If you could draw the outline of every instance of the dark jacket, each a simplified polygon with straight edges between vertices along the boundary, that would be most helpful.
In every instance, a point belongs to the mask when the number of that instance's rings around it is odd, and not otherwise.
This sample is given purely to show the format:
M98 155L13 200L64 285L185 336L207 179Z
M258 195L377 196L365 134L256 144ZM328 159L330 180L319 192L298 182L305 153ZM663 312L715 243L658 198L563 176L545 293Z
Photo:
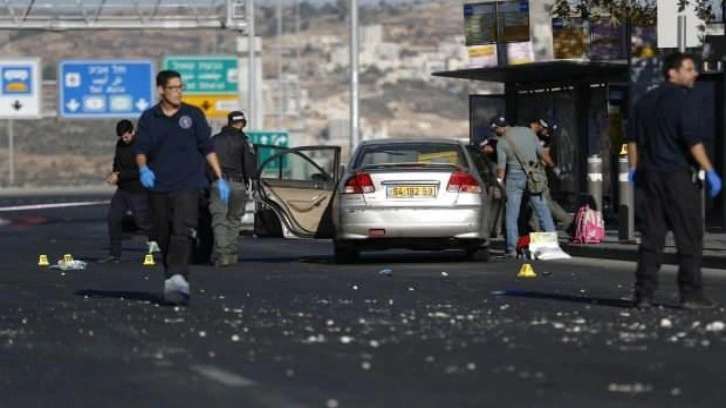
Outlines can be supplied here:
M245 184L249 183L249 180L255 178L256 172L256 165L251 147L244 132L233 127L229 126L224 126L221 131L212 138L214 149L217 154L222 172L224 178L231 179L237 181L244 181Z
M690 168L692 161L689 148L702 141L700 129L700 113L690 97L690 91L686 88L669 83L665 83L641 97L636 105L628 127L625 141L637 143L639 158L638 167L658 173L668 173Z
M166 116L158 104L144 112L141 116L138 123L137 139L134 145L135 154L143 154L147 156L148 167L154 172L156 180L153 192L164 193L192 189L202 189L210 186L205 173L206 165L206 156L214 151L210 136L211 130L203 113L199 108L182 102L180 109L171 117Z
M118 180L117 187L122 190L132 193L147 193L146 189L141 185L138 168L135 162L134 146L133 145L135 141L130 144L125 143L119 139L116 145L112 171L118 173Z

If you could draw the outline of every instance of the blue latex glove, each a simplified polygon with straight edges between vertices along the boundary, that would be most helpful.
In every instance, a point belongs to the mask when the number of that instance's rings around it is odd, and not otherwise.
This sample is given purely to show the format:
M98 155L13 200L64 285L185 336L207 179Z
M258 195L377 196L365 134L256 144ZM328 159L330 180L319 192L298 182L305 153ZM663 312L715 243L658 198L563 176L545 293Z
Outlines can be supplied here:
M706 173L706 177L710 186L710 195L712 198L717 196L721 190L722 186L722 181L716 172L712 169Z
M636 184L635 183L635 181L636 169L629 169L628 174L628 182L632 185Z
M155 181L155 176L152 170L147 167L149 166L144 166L139 169L140 175L140 179L141 183L145 188L150 189L154 187Z
M229 185L226 180L222 179L218 179L216 185L221 199L226 205L229 201L230 189Z

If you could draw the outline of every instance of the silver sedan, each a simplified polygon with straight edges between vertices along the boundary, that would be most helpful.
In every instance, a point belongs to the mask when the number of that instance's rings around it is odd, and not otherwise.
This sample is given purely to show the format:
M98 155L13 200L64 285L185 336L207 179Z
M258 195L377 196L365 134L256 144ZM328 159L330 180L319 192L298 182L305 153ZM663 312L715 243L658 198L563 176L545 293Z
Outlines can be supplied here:
M437 250L454 248L464 250L473 259L485 261L489 258L489 239L493 224L501 215L504 193L493 172L493 165L478 148L449 139L405 140L386 139L363 142L355 151L349 164L341 171L339 163L341 148L336 146L305 146L288 149L271 146L255 146L261 163L255 189L257 193L254 227L255 236L277 236L307 238L333 238L336 263L354 262L362 250L380 250L394 248Z
M336 262L353 262L361 250L377 250L393 248L424 249L438 249L459 248L465 250L472 259L486 261L489 257L489 240L494 212L500 211L502 191L493 174L491 164L478 149L454 140L443 139L411 140L388 140L364 141L355 151L338 185L333 206L334 244Z

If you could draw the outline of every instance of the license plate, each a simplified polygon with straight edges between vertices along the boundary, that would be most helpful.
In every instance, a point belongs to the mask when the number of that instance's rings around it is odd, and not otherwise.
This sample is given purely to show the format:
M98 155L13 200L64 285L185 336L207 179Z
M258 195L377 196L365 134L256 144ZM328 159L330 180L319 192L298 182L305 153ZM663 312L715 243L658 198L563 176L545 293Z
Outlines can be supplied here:
M437 191L437 187L433 186L394 186L388 188L388 196L394 198L408 198L431 197L436 197Z

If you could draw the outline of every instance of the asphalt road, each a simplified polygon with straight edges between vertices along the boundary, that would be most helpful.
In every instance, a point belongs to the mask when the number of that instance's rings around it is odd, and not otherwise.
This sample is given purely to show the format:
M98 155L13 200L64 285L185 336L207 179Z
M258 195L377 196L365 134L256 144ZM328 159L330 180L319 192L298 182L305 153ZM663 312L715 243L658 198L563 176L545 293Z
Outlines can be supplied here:
M160 305L162 279L160 267L142 267L144 243L139 237L125 241L124 263L103 266L92 262L106 254L105 208L101 205L81 208L1 213L6 222L0 230L0 407L70 406L287 407L721 407L726 377L725 311L687 312L672 307L677 304L674 268L662 272L661 307L648 313L629 309L633 263L583 259L533 264L538 279L516 279L521 261L497 259L483 265L466 261L457 253L383 253L366 255L359 265L333 265L330 242L242 238L241 264L233 268L194 267L192 278L192 303L187 309ZM63 271L37 267L38 255L47 253L52 263L66 253L90 262L86 270ZM726 304L726 272L705 270L709 296ZM390 277L378 273L387 267L393 271Z

